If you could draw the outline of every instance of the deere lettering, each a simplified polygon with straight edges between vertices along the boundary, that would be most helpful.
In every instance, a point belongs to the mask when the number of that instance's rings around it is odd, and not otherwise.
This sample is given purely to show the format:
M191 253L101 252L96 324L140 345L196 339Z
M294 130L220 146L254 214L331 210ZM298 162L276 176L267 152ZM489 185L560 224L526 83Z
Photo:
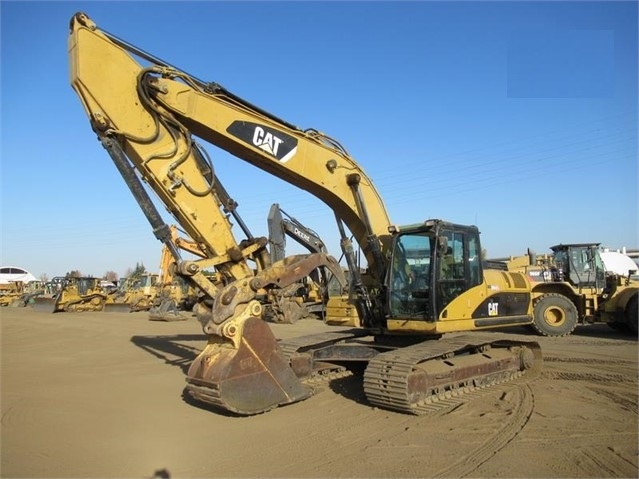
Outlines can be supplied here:
M253 136L253 144L258 147L276 157L280 144L283 143L283 140L275 136L271 133L265 131L261 126L256 126Z
M244 121L235 121L226 129L228 133L239 139L252 147L256 147L283 163L293 158L297 150L297 139L289 134L266 125Z
M294 233L301 238L307 241L308 242L310 242L310 236L307 234L306 234L300 230L296 227L294 229Z

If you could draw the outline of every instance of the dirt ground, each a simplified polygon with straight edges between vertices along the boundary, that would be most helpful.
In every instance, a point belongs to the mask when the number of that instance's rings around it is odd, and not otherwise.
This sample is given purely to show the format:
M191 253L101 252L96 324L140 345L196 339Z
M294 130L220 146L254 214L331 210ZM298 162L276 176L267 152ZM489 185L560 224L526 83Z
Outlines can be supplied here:
M426 416L411 416L371 407L364 397L361 376L342 378L322 387L309 399L256 416L234 417L191 405L182 398L186 368L206 342L195 318L182 322L150 322L146 313L41 313L28 308L4 308L0 311L1 335L1 477L165 478L212 477L314 478L537 477L638 477L638 425L637 340L616 333L605 325L580 327L569 338L543 339L523 328L477 334L540 341L545 361L542 375L535 381L505 384L470 396L456 408ZM327 330L321 321L304 320L292 325L271 325L278 339Z

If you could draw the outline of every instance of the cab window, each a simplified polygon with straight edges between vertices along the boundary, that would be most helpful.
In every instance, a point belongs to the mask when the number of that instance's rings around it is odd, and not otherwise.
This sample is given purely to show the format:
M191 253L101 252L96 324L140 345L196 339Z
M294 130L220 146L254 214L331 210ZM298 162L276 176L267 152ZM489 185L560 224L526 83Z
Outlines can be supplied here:
M432 240L429 236L422 234L406 234L398 237L394 246L390 275L390 312L392 316L397 317L425 318L430 316L430 275Z

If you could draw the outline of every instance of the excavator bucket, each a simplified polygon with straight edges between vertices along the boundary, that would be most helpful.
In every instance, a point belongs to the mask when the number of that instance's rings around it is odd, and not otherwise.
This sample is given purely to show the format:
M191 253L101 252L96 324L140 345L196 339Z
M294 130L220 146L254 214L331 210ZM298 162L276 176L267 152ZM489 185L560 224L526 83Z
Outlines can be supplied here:
M179 310L174 300L168 299L164 299L157 307L152 307L149 311L149 320L158 321L182 321L188 319L187 316L183 315Z
M109 313L127 313L131 312L131 308L130 304L126 303L106 303L104 306L103 311Z
M211 336L207 345L200 355L193 362L188 372L186 390L194 399L240 415L251 415L265 412L278 406L292 403L308 398L312 393L311 389L302 384L289 365L267 323L259 318L251 317L244 322L239 340L232 343L225 339L217 336Z
M38 297L34 298L32 304L35 311L47 313L55 313L58 305L58 296L53 297Z

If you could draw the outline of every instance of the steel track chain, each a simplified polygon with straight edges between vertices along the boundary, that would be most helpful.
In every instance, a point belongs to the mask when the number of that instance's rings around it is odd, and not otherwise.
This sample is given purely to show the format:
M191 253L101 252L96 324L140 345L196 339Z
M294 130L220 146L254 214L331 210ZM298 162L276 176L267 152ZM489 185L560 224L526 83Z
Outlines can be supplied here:
M408 377L415 366L425 361L454 355L456 351L481 348L490 344L490 342L476 344L469 336L460 336L453 339L422 343L380 354L371 360L364 374L364 391L368 400L372 404L383 408L416 415L431 414L441 410L458 406L474 392L498 384L516 379L522 375L522 371L499 371L477 378L471 378L443 392L434 389L425 391L415 402L408 397Z
M278 341L278 344L287 359L297 352L303 352L308 348L320 346L324 344L334 344L340 341L366 336L366 331L354 329L349 331L323 333L307 335Z
M361 337L367 334L361 330L354 329L349 331L339 332L333 332L314 334L293 338L278 342L278 344L287 360L293 355L299 352L303 352L308 349L324 345L334 344L340 341ZM312 372L309 377L302 379L303 383L315 389L319 386L329 383L333 380L351 376L352 372L342 366L335 365L334 368L317 371Z

